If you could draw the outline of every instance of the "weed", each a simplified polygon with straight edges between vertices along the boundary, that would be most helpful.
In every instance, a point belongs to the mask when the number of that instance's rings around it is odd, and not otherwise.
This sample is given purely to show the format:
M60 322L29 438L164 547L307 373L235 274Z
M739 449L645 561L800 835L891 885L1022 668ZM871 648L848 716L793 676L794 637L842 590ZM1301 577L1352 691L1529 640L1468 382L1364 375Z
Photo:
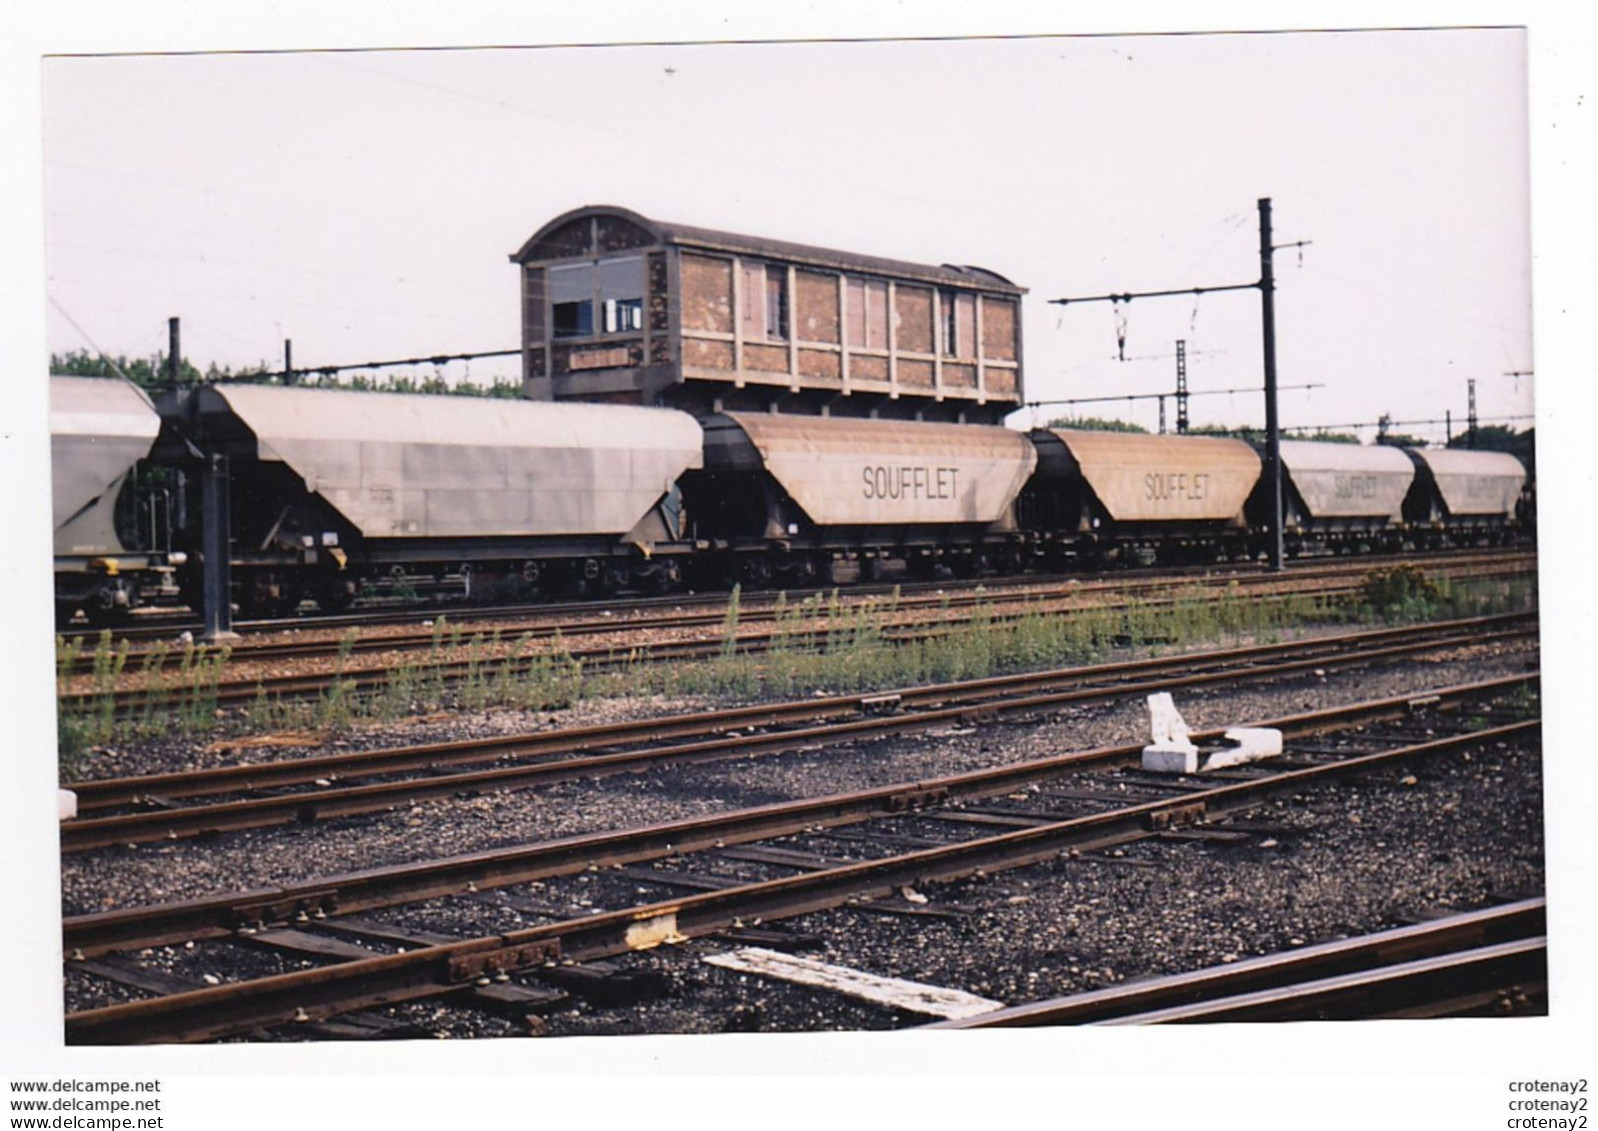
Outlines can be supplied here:
M558 629L546 647L535 652L528 632L504 648L500 634L469 636L441 616L433 623L430 647L389 671L377 692L363 697L345 673L356 636L341 639L331 685L317 702L271 702L262 690L244 717L251 728L292 725L340 730L363 718L390 721L450 700L472 710L498 704L545 711L606 695L701 694L743 698L882 688L1101 662L1115 645L1152 649L1250 637L1274 643L1318 623L1420 616L1428 612L1457 615L1535 607L1535 585L1522 581L1429 579L1413 567L1373 571L1355 599L1330 599L1316 593L1249 597L1234 580L1218 593L1189 589L1168 600L1060 609L1026 603L1018 613L999 616L990 601L978 601L969 615L955 616L946 594L930 624L911 630L888 630L900 602L899 592L845 602L837 589L796 602L779 593L773 610L770 649L756 658L742 640L741 589L729 594L715 656L694 664L655 663L643 649L615 655L612 668L596 675L573 656ZM114 719L112 693L127 661L127 646L114 647L108 632L94 648L89 706L62 714L57 731L64 774L91 745L105 742L119 726L145 734L174 724L189 730L215 726L216 686L230 653L188 646L176 656L158 647L143 661L141 704L129 719ZM57 640L57 665L63 685L80 659L77 646ZM440 666L450 651L465 651L465 677L448 687Z
M736 657L738 646L737 636L740 617L741 585L735 584L728 598L727 610L723 618L721 658L729 661Z
M129 649L126 639L113 649L111 631L107 629L101 632L93 657L92 676L94 695L93 717L89 727L89 733L97 744L109 741L114 730L115 716L115 694L117 683L126 665Z
M457 693L462 704L471 709L479 709L487 703L487 685L485 674L483 651L484 640L481 633L474 633L468 643L467 666L466 676Z
M215 653L207 654L205 649L201 648L191 667L187 693L187 703L183 718L185 729L193 731L209 727L216 715L220 677L231 656L231 647L224 646Z
M171 686L165 666L171 646L165 641L160 641L150 650L141 666L141 680L144 690L136 731L141 734L157 733L171 713Z
M1445 600L1445 591L1416 565L1404 564L1396 566L1378 568L1369 572L1361 583L1355 599L1377 617L1394 622L1416 621L1437 615Z
M90 747L89 724L83 717L60 708L57 715L58 767L59 779L64 782L73 780L77 775L83 759Z

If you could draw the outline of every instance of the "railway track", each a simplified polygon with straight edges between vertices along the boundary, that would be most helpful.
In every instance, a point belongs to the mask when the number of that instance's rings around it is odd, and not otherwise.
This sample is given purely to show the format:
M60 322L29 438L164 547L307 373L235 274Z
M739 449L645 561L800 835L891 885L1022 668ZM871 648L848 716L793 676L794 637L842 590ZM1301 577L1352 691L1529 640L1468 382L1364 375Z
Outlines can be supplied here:
M720 592L613 600L486 607L459 605L321 617L247 621L235 626L244 638L230 647L235 658L262 659L337 654L342 647L354 652L431 647L437 618L455 616L464 632L515 636L527 631L535 639L551 637L557 628L564 637L591 635L633 627L653 629L711 627L721 624L727 612L727 594ZM1108 575L1034 575L787 591L782 595L790 608L805 601L829 601L836 593L843 607L893 597L902 608L964 607L1008 597L1040 599L1103 593L1136 595L1169 590L1173 581L1220 587L1229 583L1277 577L1258 568L1205 565ZM166 618L157 623L126 626L113 632L114 639L130 642L128 661L135 666L154 651L154 645L201 626L196 622ZM1528 567L1536 560L1525 550L1472 551L1430 554L1418 563L1428 568ZM1286 576L1308 580L1345 577L1385 566L1414 562L1398 555L1316 560L1297 566ZM752 624L773 618L777 597L775 592L743 593L741 616ZM99 633L63 633L63 642L79 652L73 671L88 667ZM350 631L419 625L419 630L347 639ZM281 634L293 632L298 638L285 640Z
M203 687L165 687L161 669L147 670L109 691L88 676L60 690L61 706L78 711L110 701L112 711L124 715L201 696L218 707L246 706L259 700L315 699L338 685L347 693L369 695L393 686L396 666L403 665L410 678L442 685L483 678L488 670L503 678L528 674L554 663L566 670L599 673L645 663L666 664L762 654L777 646L798 650L825 650L859 631L847 615L865 610L888 621L880 630L885 641L901 643L924 641L974 623L1002 625L1041 615L1064 615L1077 610L1159 610L1204 593L1251 593L1255 600L1282 601L1306 594L1325 599L1358 592L1364 573L1340 570L1279 576L1259 575L1240 591L1234 578L1208 578L1180 597L1170 595L1169 581L1144 582L1114 590L1110 600L1097 600L1108 586L1087 591L1073 585L1053 599L1029 593L1023 602L1006 605L1002 596L983 592L898 599L880 609L858 604L840 611L795 609L777 628L750 631L748 625L774 622L779 614L773 610L741 612L737 638L658 639L631 645L613 642L589 648L566 648L566 639L600 633L612 635L712 628L726 625L726 608L714 613L675 613L651 620L621 623L607 619L548 627L540 639L560 647L521 651L537 634L513 641L476 634L463 645L459 626L447 637L439 625L423 636L358 640L260 643L226 655L231 671L243 665L245 674L217 678ZM247 668L251 662L337 657L330 667L286 672ZM1494 564L1460 568L1455 580L1522 577L1522 566ZM375 656L373 667L350 666L346 663L355 652ZM128 653L127 671L147 661L152 653ZM401 660L405 651L431 649L422 660ZM79 657L76 666L94 661L92 657Z
M80 967L106 951L173 940L232 938L269 951L319 955L328 965L70 1013L66 1033L71 1044L208 1040L280 1025L311 1025L353 1011L417 999L448 998L470 1004L516 995L514 987L579 963L864 901L888 899L908 885L948 882L1156 836L1228 836L1224 822L1276 795L1424 760L1459 756L1484 746L1537 742L1541 723L1524 715L1518 694L1536 685L1534 674L1263 721L1282 730L1289 743L1285 759L1187 777L1154 779L1133 769L1140 746L1104 748L840 795L335 877L310 884L71 918L64 923L63 943ZM506 887L559 876L574 876L605 909L563 918L559 906L543 906L548 923L460 940L360 920L359 911L446 897L531 907ZM1208 731L1194 737L1202 744L1220 737Z
M517 788L683 762L754 755L928 729L970 719L1026 715L1092 702L1241 681L1289 677L1311 671L1399 661L1442 649L1527 638L1537 630L1530 615L1501 615L1426 626L1376 630L1301 641L999 677L888 692L804 700L607 726L367 751L157 775L75 782L80 816L60 826L63 852L356 815L437 797Z
M1174 975L1133 982L929 1025L938 1029L1018 1028L1081 1024L1128 1025L1219 1021L1389 1019L1546 1011L1546 900L1538 897L1430 921Z
M446 615L473 629L491 631L496 624L516 631L527 621L533 625L613 618L624 620L644 618L659 612L669 616L694 610L725 611L728 593L718 591L596 600L559 601L492 606L455 602L403 608L379 608L351 613L240 620L233 627L245 639L291 633L328 632L334 640L344 631L424 625ZM840 594L859 600L885 597L897 592L909 596L946 592L953 594L980 587L993 591L1070 583L1070 575L1033 574L1019 576L925 582L907 581L897 584L872 583L838 587ZM204 627L195 617L151 615L112 631L115 638L132 642L162 640L184 631L197 632ZM102 631L68 631L61 634L64 641L85 650L94 648ZM777 598L778 590L744 592L745 604L752 612ZM833 588L781 591L790 602L830 596ZM1192 567L1177 574L1209 572L1218 567Z

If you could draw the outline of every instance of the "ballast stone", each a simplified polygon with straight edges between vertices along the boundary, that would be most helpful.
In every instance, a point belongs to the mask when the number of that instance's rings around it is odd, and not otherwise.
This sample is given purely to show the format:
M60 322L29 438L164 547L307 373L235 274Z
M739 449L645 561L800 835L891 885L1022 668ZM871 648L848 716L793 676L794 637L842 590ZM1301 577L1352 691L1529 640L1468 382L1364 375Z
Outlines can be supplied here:
M76 793L70 790L58 789L58 820L63 821L75 819L77 815L78 801Z

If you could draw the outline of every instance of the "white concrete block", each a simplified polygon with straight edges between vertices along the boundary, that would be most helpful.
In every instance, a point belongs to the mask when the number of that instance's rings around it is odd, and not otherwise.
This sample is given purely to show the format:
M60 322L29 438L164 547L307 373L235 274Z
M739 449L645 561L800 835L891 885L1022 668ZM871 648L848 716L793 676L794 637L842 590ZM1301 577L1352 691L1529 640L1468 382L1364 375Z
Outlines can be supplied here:
M1204 763L1204 770L1217 769L1278 756L1283 753L1283 737L1280 730L1273 728L1234 728L1225 732L1224 738L1234 745L1211 754Z
M1171 746L1151 745L1143 747L1141 763L1143 770L1151 772L1186 774L1196 773L1198 767L1199 749L1191 744L1183 746Z
M1189 740L1190 730L1177 709L1171 694L1166 691L1147 696L1151 722L1151 746L1164 749L1196 749Z
M77 795L72 791L58 788L58 820L63 821L77 818Z
M1177 709L1170 693L1162 692L1147 696L1151 728L1151 743L1144 747L1142 754L1142 768L1147 771L1169 773L1193 773L1197 771L1199 750L1189 739L1190 730Z

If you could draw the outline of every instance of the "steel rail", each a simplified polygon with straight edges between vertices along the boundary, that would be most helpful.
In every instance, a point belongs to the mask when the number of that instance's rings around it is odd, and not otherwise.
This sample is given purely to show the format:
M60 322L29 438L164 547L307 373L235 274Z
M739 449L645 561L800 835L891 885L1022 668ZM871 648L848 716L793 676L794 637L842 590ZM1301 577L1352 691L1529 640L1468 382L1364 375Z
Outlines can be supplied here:
M1101 1021L1102 1025L1140 1025L1177 1023L1347 1019L1392 1016L1448 1016L1479 1008L1509 987L1545 994L1547 970L1546 938L1539 935L1362 971L1210 1001Z
M527 617L549 618L571 613L592 616L607 609L624 616L657 608L705 607L725 612L726 592L701 594L683 593L602 601L570 601L508 605L441 604L421 608L368 610L356 613L235 621L235 631L263 634L287 630L332 630L419 622L459 612L463 623L492 622ZM1049 572L964 579L857 584L796 589L746 590L742 599L755 608L783 594L791 601L827 596L836 590L846 597L885 596L897 591L903 596L959 590L970 587L1015 588L1055 585L1080 587L1087 591L1113 588L1128 576L1138 585L1157 584L1194 576L1240 581L1267 576L1263 567L1247 563L1213 563L1187 566L1157 566L1109 575ZM1492 564L1535 558L1535 554L1522 546L1495 550L1469 549L1432 552L1418 558L1413 554L1383 554L1344 558L1301 558L1300 576L1310 571L1373 569L1396 563L1442 568L1455 564ZM154 639L201 627L199 620L164 617L159 625L128 625L112 630L114 638L133 640ZM103 630L70 629L58 635L82 649L95 647Z
M647 827L591 833L426 862L373 869L298 884L231 893L196 900L86 914L65 919L63 926L64 953L98 953L114 948L229 935L241 926L369 909L620 864L633 863L825 827L843 825L939 803L997 796L1089 766L1135 761L1141 754L1141 743L1089 749L914 782L893 783L871 789L671 821ZM1425 695L1393 697L1265 721L1289 737L1302 738L1353 725L1406 716L1419 706L1442 707L1474 698L1511 693L1536 684L1535 674L1429 690ZM1195 741L1215 741L1223 732L1222 728L1195 734Z
M422 607L378 608L349 613L235 621L235 629L252 634L308 630L316 631L400 625L431 620L459 613L462 623L485 623L529 617L548 618L571 614L594 616L608 610L622 617L659 608L676 609L703 607L725 613L728 591L713 591L630 597L607 600L577 600L507 605L443 603ZM782 595L791 601L830 595L836 588L842 596L857 598L944 591L980 586L1010 588L1055 584L1097 583L1097 577L1052 573L1040 573L950 580L881 582L798 589L742 590L742 601L757 607ZM143 640L201 626L198 620L165 621L159 626L130 625L113 631L114 637ZM94 647L102 631L67 630L61 637L82 646ZM1229 567L1213 565L1177 568L1173 573L1214 572ZM1235 567L1245 574L1254 567ZM1467 553L1457 550L1447 557Z
M437 621L447 621L449 633L515 640L522 632L494 622L536 617L539 623L522 626L525 634L535 640L623 631L714 627L724 622L729 603L723 594L645 599L662 605L634 604L522 607L469 615L458 621L448 621L448 611L431 613L432 625L425 631L350 638L320 634L338 626L322 621L297 622L294 630L319 633L312 639L245 639L230 646L230 660L238 662L382 651L424 650L439 642ZM1267 573L1217 571L1210 567L1196 577L1178 570L1155 576L1140 574L1119 578L991 579L906 586L836 589L806 594L786 606L791 614L806 601L838 595L843 612L872 606L883 597L896 597L896 611L1027 602L1039 603L1103 595L1130 596L1182 586L1198 591L1233 586L1273 586L1362 577L1370 571L1364 563L1317 566L1298 570L1289 578ZM1486 556L1437 565L1454 577L1471 578L1520 574L1535 560L1523 555L1515 557ZM776 618L778 600L763 593L745 599L739 611L742 624L760 624ZM92 664L99 638L79 636L70 639L79 651L63 675L80 674ZM126 659L131 666L156 656L156 647L129 647ZM579 612L585 619L559 620L564 612ZM181 657L165 639L167 657ZM122 633L123 642L145 634ZM648 615L654 607L665 607L659 616Z
M926 1028L949 1029L1017 1028L1099 1023L1236 998L1242 994L1300 986L1310 981L1395 965L1415 959L1539 935L1546 931L1546 899L1536 897L1431 921L1242 960L1232 963L1127 983L931 1024Z
M469 626L473 632L491 632L498 622L531 619L547 621L573 614L591 619L572 623L602 632L606 613L611 627L648 626L659 622L643 619L654 610L666 610L662 619L681 627L672 617L703 618L703 624L720 623L728 608L728 592L716 591L620 599L505 605L441 604L422 608L374 610L359 613L236 622L235 628L260 636L284 631L319 632L431 622L458 614L455 624ZM779 597L792 603L838 595L842 601L860 603L898 594L900 599L936 603L944 594L963 600L969 591L985 590L988 596L1038 589L1047 596L1052 585L1060 595L1072 592L1114 592L1126 588L1141 590L1198 574L1197 580L1245 580L1262 575L1247 567L1235 570L1213 565L1165 568L1155 577L1147 570L1115 577L1045 573L943 580L839 585L820 588L743 591L740 610L752 620L769 616ZM173 622L151 627L133 626L113 631L113 637L131 641L169 637L172 632L199 627L197 623ZM99 643L100 633L62 633L65 640L90 650ZM271 652L281 645L277 642L253 643L248 637L233 650L253 658L257 647ZM432 639L429 631L389 638L424 645ZM1460 560L1464 564L1497 565L1512 559L1488 556ZM148 650L130 650L130 659L142 658ZM336 650L337 639L316 642Z
M853 864L510 932L73 1013L65 1018L68 1044L95 1044L206 1040L268 1026L323 1018L357 1008L449 994L472 987L477 980L566 960L579 961L646 949L724 930L745 918L779 919L829 909L906 884L949 881L1044 861L1071 847L1120 843L1173 827L1253 807L1268 794L1311 786L1338 776L1414 758L1462 751L1486 742L1524 739L1540 732L1540 721L1530 721L1349 758L1314 768L1290 770L1272 776L875 861Z
M436 622L446 620L445 614L435 614L435 626L425 631L345 640L330 636L307 640L246 640L230 645L229 662L258 662L266 660L391 651L398 652L453 647L453 633L482 637L498 633L501 641L508 644L523 636L533 640L624 632L716 627L726 620L727 609L724 597L700 602L711 607L704 612L674 610L655 616L594 616L592 610L582 609L589 619L556 621L544 613L540 623L518 627L465 627L485 618L450 623L441 641ZM983 592L962 592L939 596L900 596L896 609L936 608L946 602L952 607L963 607L988 601L1021 599L998 590ZM775 619L776 609L763 604L757 606L741 605L739 623L762 623ZM152 648L129 649L128 664L135 664L156 654ZM93 654L79 654L71 670L76 674L93 664ZM841 605L841 609L851 613L866 606L875 596Z
M499 760L514 756L548 756L633 743L721 733L734 728L783 726L860 713L873 707L945 704L1052 687L1066 680L1091 681L1147 674L1172 668L1196 671L1215 665L1309 656L1328 650L1341 659L1346 650L1394 640L1416 646L1444 647L1456 641L1479 643L1521 635L1519 629L1536 624L1532 614L1499 614L1424 625L1369 630L1283 643L1237 647L897 689L766 704L580 728L530 732L492 738L424 744L156 774L83 780L71 783L80 815L154 798L168 799L234 792Z
M158 797L163 804L172 799L502 760L511 757L550 756L673 738L700 737L736 729L787 726L876 710L960 703L1051 688L1072 680L1086 684L1176 669L1196 674L1214 666L1296 658L1304 661L1326 651L1333 666L1361 663L1366 654L1347 651L1395 640L1401 642L1400 655L1462 643L1479 644L1526 636L1536 624L1532 614L1500 614L1427 625L1369 630L1284 643L1248 646L888 690L767 704L585 727L391 748L121 778L87 779L72 784L80 815Z
M1210 572L1191 578L1181 572L1161 577L1062 579L1057 582L1038 578L972 580L958 585L943 584L910 592L897 588L896 611L1034 600L1045 601L1106 593L1124 595L1169 588L1174 581L1201 589L1223 587L1240 580L1259 585L1281 580L1277 575ZM534 639L627 631L715 627L725 620L728 602L723 594L669 601L667 611L657 616L647 616L651 606L634 604L521 607L453 623L450 630L485 635L485 627L469 627L474 623L537 617L541 623L508 629L512 637L524 634ZM326 635L312 640L243 640L230 646L230 661L235 662L384 651L423 650L437 643L436 626L426 631L346 640ZM896 591L875 585L869 591L851 588L812 594L801 601L838 593L843 610L852 612ZM1295 572L1294 578L1306 582L1369 572L1364 565L1341 564L1309 567ZM741 623L754 624L774 620L778 612L776 598L746 599L740 610ZM1510 564L1499 557L1486 556L1456 562L1448 568L1504 568ZM152 648L130 648L126 662L133 665L156 654ZM92 665L93 654L78 654L71 671L80 671ZM556 620L562 612L578 612L587 619ZM686 611L683 606L704 606L705 612ZM80 648L97 642L79 638ZM505 633L504 625L487 631Z
M1160 691L1281 677L1309 670L1392 661L1441 648L1481 642L1481 636L1442 638L1326 655L1321 649L1309 656L1260 666L1246 660L1243 667L1200 670L1190 658L1185 665L1165 661L1142 670L1179 672L1110 686L1080 686L1081 676L1070 671L1051 681L1028 677L1010 686L1033 691L1014 697L982 699L920 709L914 713L874 714L776 732L729 735L613 753L554 758L523 764L348 786L335 786L274 796L215 802L109 816L82 816L60 824L60 844L65 852L356 815L425 799L498 790L634 771L650 766L784 752L803 747L882 737L972 720L974 710L991 717L1030 714L1068 704L1145 695Z
M219 682L207 688L131 686L109 692L115 713L126 715L145 707L180 706L203 694L219 704L245 704L264 697L277 700L321 696L336 684L356 693L376 693L391 683L391 668L380 667L280 675L261 675ZM641 663L657 664L718 658L729 653L727 640L669 641L641 646L610 645L585 649L568 649L558 654L536 652L517 656L497 654L429 661L417 666L418 678L446 683L510 669L523 674L552 661L579 666L586 672L613 670ZM752 657L768 652L779 639L796 648L824 649L837 634L853 631L848 625L740 633L730 647L734 655ZM1273 590L1253 599L1260 602L1284 601L1308 591L1323 596L1355 592L1358 584L1328 585L1296 574L1259 582ZM972 624L974 617L943 619L934 626L912 620L884 627L884 641L896 645L931 640ZM1078 609L1051 610L1030 603L1020 608L990 614L987 625L1013 623L1044 612L1065 615L1080 611L1116 611L1126 604L1091 605ZM102 701L107 692L89 687L60 691L57 699L64 709L84 709ZM1140 602L1138 609L1175 607L1181 598L1169 597ZM646 624L616 624L615 631L644 630Z

